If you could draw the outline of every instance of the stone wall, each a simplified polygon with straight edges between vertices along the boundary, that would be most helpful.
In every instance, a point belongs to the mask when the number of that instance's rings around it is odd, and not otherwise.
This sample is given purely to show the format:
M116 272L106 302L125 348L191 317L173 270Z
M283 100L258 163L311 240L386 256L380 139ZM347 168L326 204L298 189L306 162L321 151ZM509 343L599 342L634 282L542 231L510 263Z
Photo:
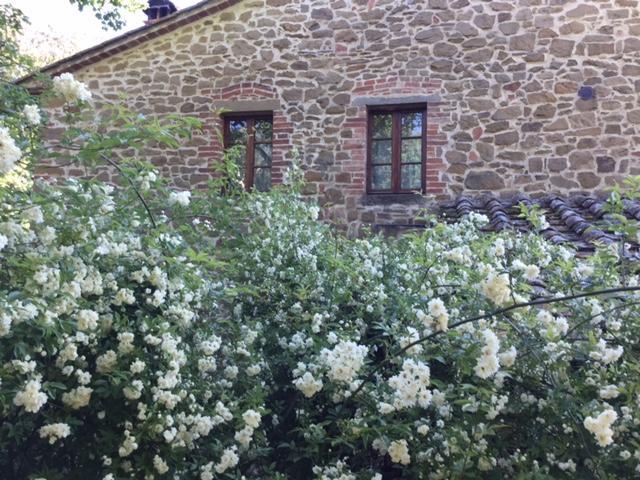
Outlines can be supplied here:
M296 150L307 174L308 192L326 205L325 215L356 230L363 224L408 223L429 201L469 193L559 192L601 191L630 174L640 174L640 9L638 0L378 0L374 9L367 9L366 0L247 0L76 71L76 76L89 84L99 99L114 100L125 92L132 106L145 113L179 112L204 119L207 129L178 152L155 152L151 159L180 187L203 185L220 155L215 108L247 109L253 104L274 106L274 179L279 180ZM427 197L366 195L366 104L373 99L385 98L400 101L418 96L428 100Z

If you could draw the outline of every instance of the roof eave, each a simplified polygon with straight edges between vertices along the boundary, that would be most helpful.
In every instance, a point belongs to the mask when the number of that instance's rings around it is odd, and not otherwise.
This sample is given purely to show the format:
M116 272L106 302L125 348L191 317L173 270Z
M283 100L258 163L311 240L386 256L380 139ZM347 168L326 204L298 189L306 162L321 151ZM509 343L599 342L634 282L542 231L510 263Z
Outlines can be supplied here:
M33 73L27 75L15 81L16 84L23 84L35 79L36 73L44 73L50 75L56 75L66 72L73 72L122 52L126 51L146 42L171 32L183 26L219 12L240 2L242 0L203 0L203 1L174 13L151 25L146 25L123 34L48 65Z

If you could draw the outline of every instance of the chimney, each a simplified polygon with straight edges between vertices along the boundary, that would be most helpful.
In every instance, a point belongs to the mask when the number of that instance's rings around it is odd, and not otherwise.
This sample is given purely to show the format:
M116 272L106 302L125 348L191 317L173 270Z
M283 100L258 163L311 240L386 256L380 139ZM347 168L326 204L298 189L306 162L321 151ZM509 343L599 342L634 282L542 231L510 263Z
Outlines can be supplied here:
M147 15L147 19L145 22L146 25L151 25L158 22L167 16L177 11L177 9L173 3L169 0L148 0L148 8L142 11Z

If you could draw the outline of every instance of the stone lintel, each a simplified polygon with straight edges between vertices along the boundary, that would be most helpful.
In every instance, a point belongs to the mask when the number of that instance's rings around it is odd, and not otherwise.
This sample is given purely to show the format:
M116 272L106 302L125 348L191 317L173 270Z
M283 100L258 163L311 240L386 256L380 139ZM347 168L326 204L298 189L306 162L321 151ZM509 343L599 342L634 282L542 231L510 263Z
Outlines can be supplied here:
M222 111L222 113L249 112L261 112L278 110L281 108L280 101L276 99L260 99L258 100L222 100L213 102L213 109L217 111Z
M352 102L354 106L378 106L393 105L414 104L421 103L440 102L442 98L438 95L413 95L409 96L367 96L355 97Z

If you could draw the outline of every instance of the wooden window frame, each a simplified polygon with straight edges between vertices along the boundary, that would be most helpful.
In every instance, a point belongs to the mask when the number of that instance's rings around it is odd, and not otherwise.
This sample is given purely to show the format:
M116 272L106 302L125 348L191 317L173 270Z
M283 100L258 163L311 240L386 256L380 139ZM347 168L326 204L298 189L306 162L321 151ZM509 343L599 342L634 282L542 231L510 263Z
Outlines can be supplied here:
M222 114L223 126L223 148L226 150L231 147L231 140L230 123L233 121L246 121L248 133L245 160L244 185L246 190L250 190L254 188L255 172L255 168L266 168L264 167L255 167L255 123L259 121L270 121L272 128L272 136L270 144L272 149L271 151L272 155L270 168L273 175L273 112L240 112L236 113ZM258 144L264 143L268 142L258 142ZM273 187L273 179L271 185Z
M402 134L401 115L411 113L422 113L422 131L420 137L404 137L405 139L414 138L420 138L422 142L421 151L421 182L420 193L426 192L426 162L427 140L427 104L401 104L397 105L367 107L367 182L366 186L368 194L414 194L418 189L401 189L401 160ZM392 145L391 180L391 189L383 190L373 188L373 116L377 114L392 114L392 124L391 141Z

